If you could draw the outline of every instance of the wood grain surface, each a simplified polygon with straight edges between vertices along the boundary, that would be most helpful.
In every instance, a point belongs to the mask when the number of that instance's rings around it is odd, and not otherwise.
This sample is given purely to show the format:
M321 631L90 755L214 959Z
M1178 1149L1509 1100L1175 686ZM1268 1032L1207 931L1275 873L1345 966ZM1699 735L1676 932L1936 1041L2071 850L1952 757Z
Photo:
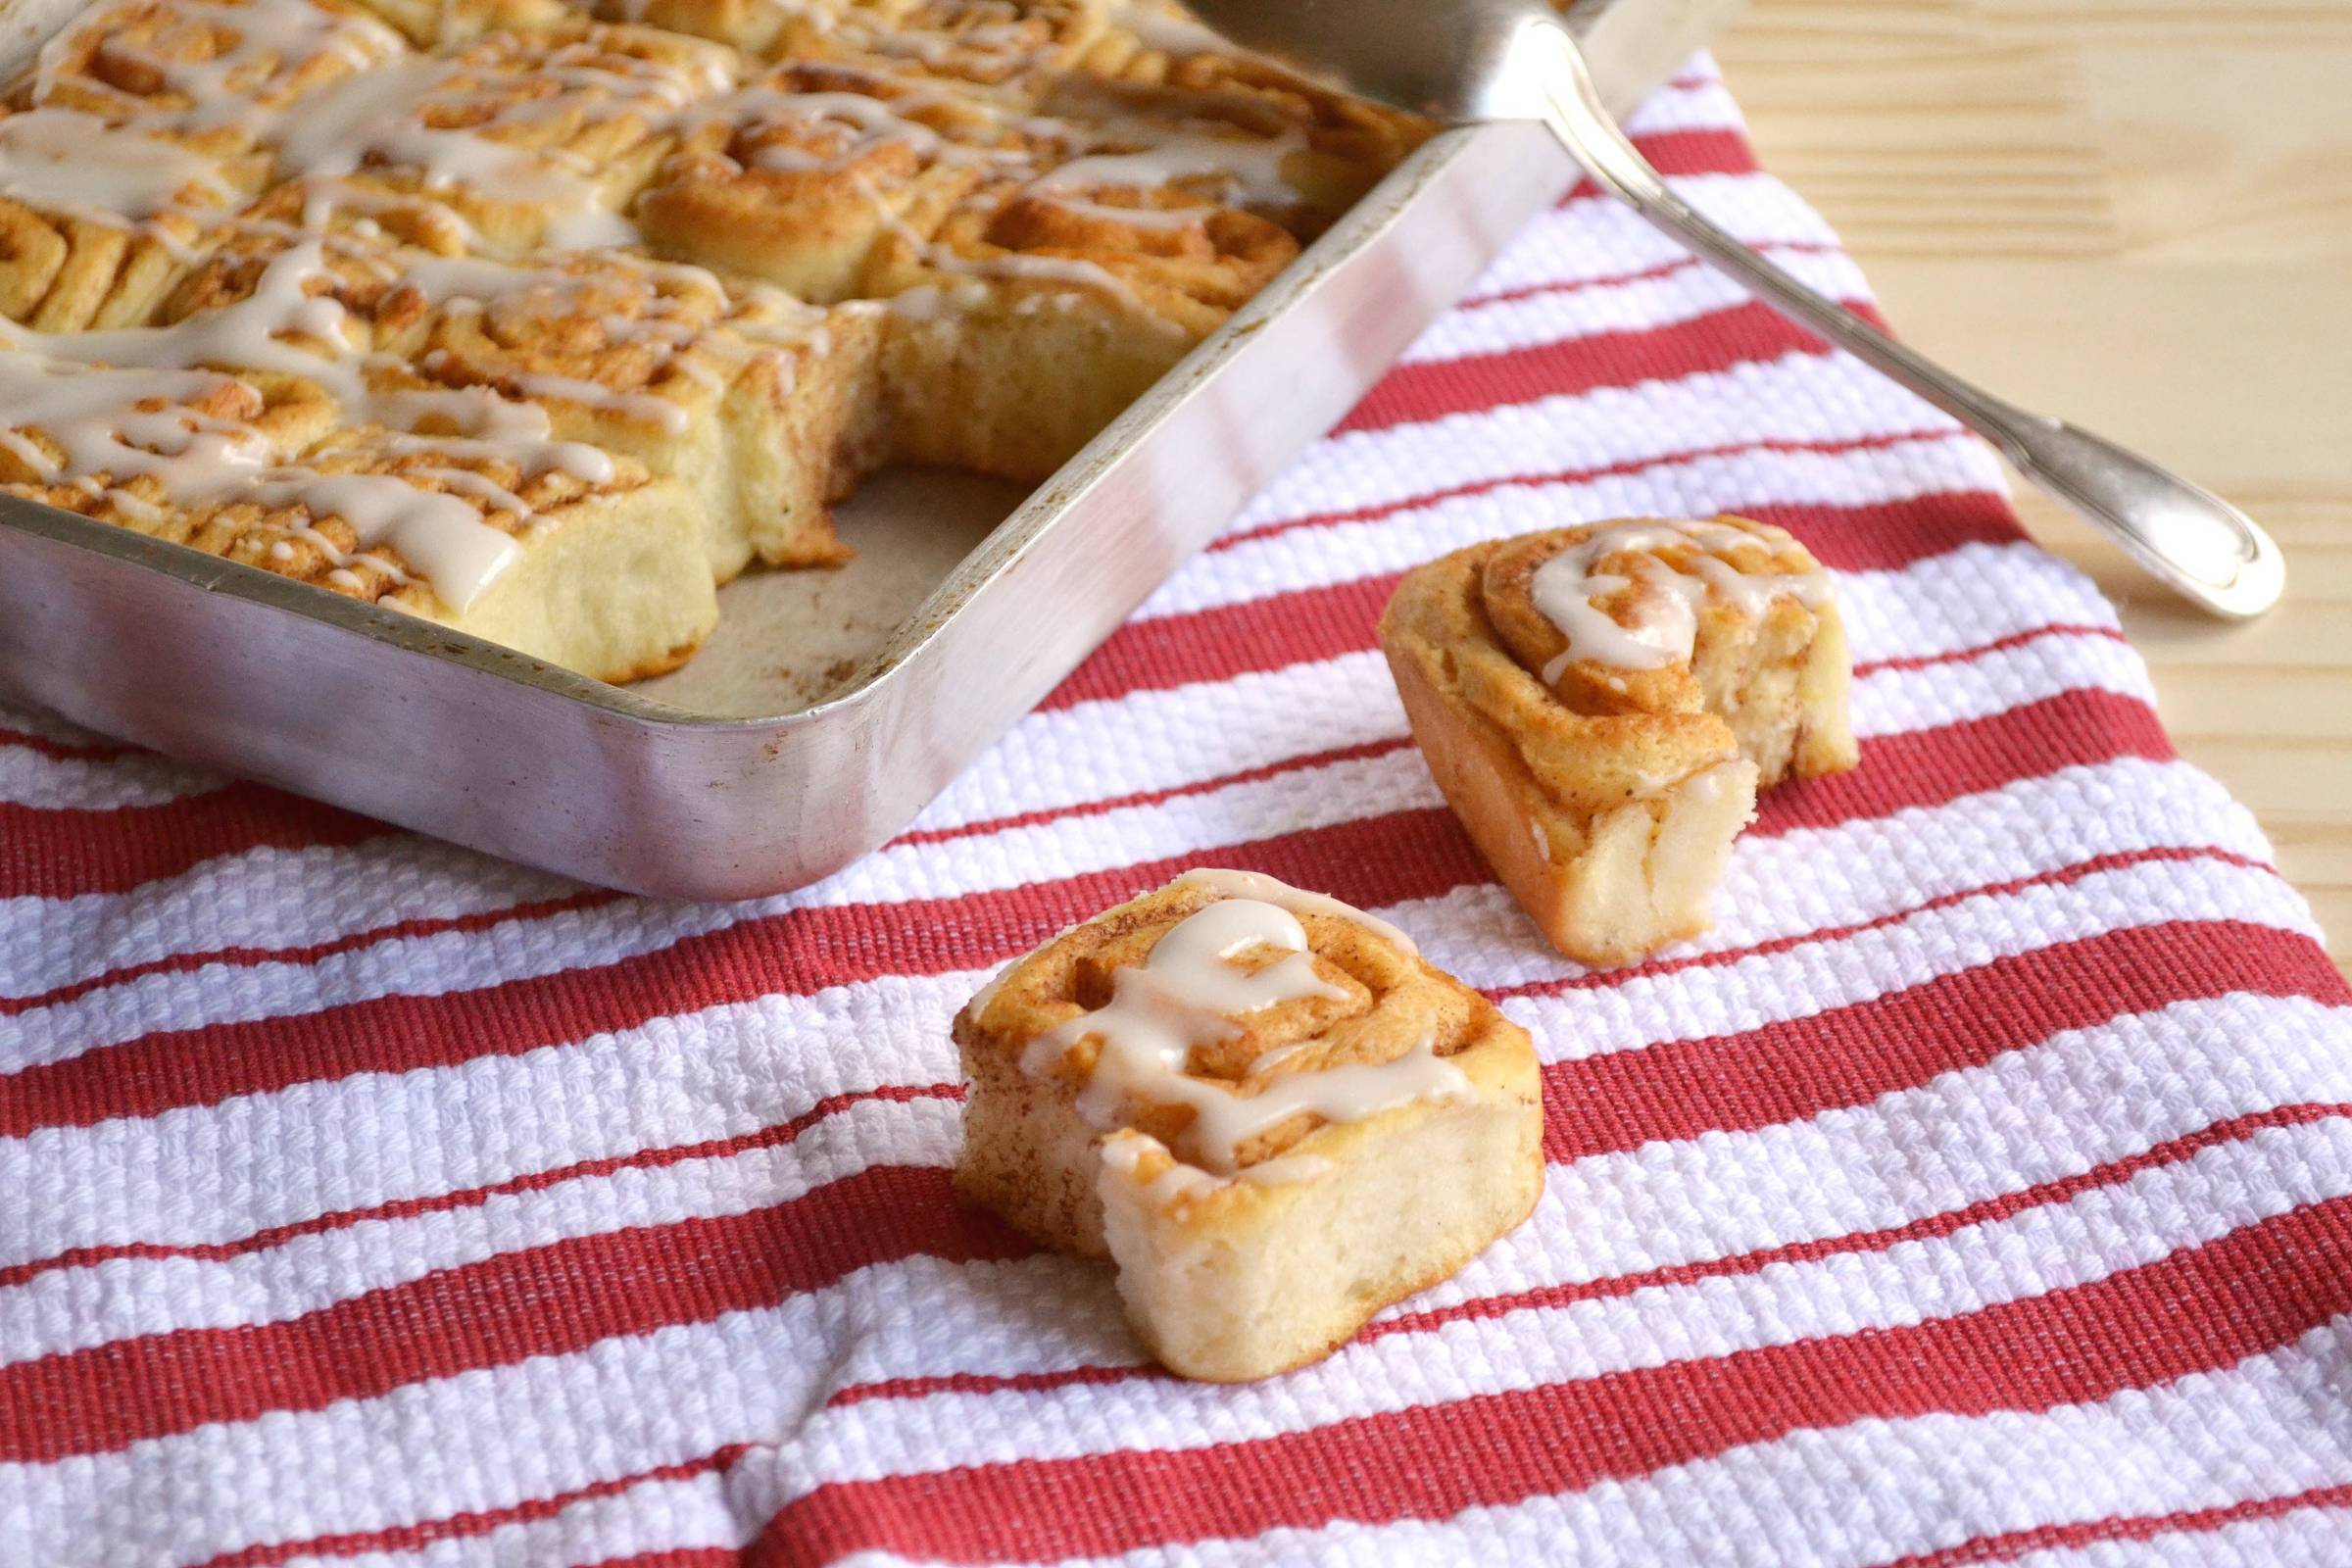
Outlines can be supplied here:
M2352 963L2352 3L2325 0L1756 0L1717 46L1768 165L1826 212L1870 273L1891 318L1908 337L2005 394L2137 446L2241 504L2273 529L2288 556L2288 602L2258 624L2226 627L2177 604L2084 527L2027 490L2019 503L2034 534L2101 581L2154 670L2164 715L2184 755L2223 778L2260 816L2290 878L2312 899L2340 968Z

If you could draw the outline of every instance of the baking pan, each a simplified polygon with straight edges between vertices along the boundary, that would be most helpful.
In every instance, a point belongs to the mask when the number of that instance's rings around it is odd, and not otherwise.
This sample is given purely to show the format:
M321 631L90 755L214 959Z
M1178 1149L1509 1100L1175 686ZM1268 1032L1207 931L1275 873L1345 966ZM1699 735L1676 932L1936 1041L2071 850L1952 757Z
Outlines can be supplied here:
M1459 296L1522 222L1573 183L1574 167L1541 127L1511 124L1446 132L1427 144L1242 311L1034 493L936 474L882 474L844 509L843 532L862 553L840 572L752 573L722 592L720 631L682 672L625 689L591 681L477 639L57 510L0 495L0 691L98 731L591 883L663 897L731 898L774 894L829 875L901 830L974 756L1041 699L1298 451L1337 422L1420 329ZM1588 0L1572 13L1609 98L1623 111L1665 77L1734 6L1736 0ZM19 3L0 15L0 41L25 51L75 8Z

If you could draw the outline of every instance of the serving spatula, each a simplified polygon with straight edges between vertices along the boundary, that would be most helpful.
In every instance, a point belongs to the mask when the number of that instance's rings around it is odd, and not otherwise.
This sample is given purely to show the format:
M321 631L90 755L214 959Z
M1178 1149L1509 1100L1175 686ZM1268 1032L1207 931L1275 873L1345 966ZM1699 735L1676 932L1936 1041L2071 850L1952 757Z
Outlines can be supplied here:
M1986 438L2023 474L2069 506L2178 593L2220 616L2247 619L2271 609L2283 593L2284 567L2278 546L2259 525L2228 502L2115 442L1997 398L1889 336L1750 249L1673 192L1604 109L1577 42L1547 0L1187 0L1196 16L1229 40L1318 76L1333 77L1362 96L1447 122L1543 121L1600 186L1791 318L1860 359Z

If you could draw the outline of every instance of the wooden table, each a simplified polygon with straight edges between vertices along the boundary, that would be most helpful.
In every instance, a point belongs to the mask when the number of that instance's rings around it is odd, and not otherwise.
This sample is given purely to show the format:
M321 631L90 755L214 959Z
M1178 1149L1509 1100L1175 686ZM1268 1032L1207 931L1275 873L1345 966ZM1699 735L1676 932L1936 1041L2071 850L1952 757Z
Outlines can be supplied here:
M2288 602L2254 626L2224 626L2178 606L2072 518L2026 491L2020 506L2036 536L2099 579L2154 671L2163 712L2183 754L2219 776L2259 814L2289 876L2313 901L2339 967L2352 961L2352 3L2322 0L1755 0L1717 48L1768 165L1820 207L1845 236L1903 333L2004 393L2137 446L2243 505L2271 528L2289 557Z

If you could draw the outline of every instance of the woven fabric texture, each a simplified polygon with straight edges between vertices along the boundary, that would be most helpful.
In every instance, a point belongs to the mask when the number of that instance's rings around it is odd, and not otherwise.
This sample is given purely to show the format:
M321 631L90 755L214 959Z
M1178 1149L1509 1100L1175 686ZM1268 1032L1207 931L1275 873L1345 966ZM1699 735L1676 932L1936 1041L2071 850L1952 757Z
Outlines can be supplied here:
M1025 1561L1872 1565L2352 1562L2352 1004L2250 816L2167 746L2145 670L2088 582L2023 540L1984 450L1586 191L1546 213L1384 384L897 841L817 888L758 904L686 907L593 892L106 743L30 712L0 712L0 1562L14 1568ZM992 968L1067 924L1195 863L1258 868L1381 911L1531 1030L1546 1064L1548 1189L1536 1217L1446 1285L1399 1305L1328 1362L1254 1387L1193 1387L1140 1365L1103 1269L1035 1253L949 1195L959 1104L947 1019ZM1728 510L1787 524L1838 571L1855 651L1859 772L1777 791L1736 853L1714 935L1635 967L1595 975L1557 959L1481 867L1410 745L1371 626L1399 570L1468 541L1574 520ZM1656 95L1636 128L1682 190L1819 286L1860 301L1865 284L1817 217L1753 166L1733 103L1703 61Z

